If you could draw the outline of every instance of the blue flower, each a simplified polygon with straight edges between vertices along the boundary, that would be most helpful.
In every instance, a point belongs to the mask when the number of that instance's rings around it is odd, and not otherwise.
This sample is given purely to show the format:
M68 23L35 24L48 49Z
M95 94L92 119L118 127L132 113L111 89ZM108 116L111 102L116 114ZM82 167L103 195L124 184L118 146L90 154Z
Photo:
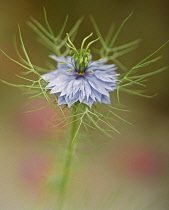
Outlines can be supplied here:
M92 61L90 56L90 60L84 70L79 72L75 61L71 56L63 57L57 57L52 54L51 58L58 62L57 69L50 72L41 76L43 79L48 82L47 89L51 89L50 94L57 94L58 101L58 105L68 105L70 108L74 103L78 102L83 103L91 107L94 102L97 102L106 104L110 104L110 97L109 92L113 91L116 87L117 80L117 73L115 72L116 68L114 64L108 65L102 65L108 60L104 59L100 61Z

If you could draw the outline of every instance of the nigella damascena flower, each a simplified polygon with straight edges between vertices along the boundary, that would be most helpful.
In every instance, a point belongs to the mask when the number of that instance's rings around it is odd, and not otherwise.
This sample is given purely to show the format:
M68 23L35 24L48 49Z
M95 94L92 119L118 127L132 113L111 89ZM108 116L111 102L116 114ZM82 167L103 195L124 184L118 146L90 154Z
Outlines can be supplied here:
M77 50L76 48L70 40L68 35L68 41L69 41L68 45L73 51L72 56L62 57L51 56L57 63L57 69L46 74L42 75L42 78L49 83L46 87L47 89L51 89L50 94L57 94L58 100L58 105L62 105L66 104L70 107L77 102L83 103L91 107L94 102L98 102L108 104L110 104L110 97L109 92L116 89L116 84L118 80L116 72L115 73L116 68L114 64L108 65L102 65L108 60L104 59L100 61L92 61L90 52L89 47L95 40L89 43L85 49L83 48L85 41L93 34L91 34L83 40L81 46L80 50Z
M51 56L51 57L58 62L57 69L46 74L42 75L42 78L50 83L46 87L47 89L51 89L50 94L57 94L58 100L58 105L67 104L69 108L76 102L84 103L91 107L94 102L98 102L108 104L110 104L110 97L109 92L116 89L117 75L115 71L116 68L114 64L108 65L103 65L106 61L106 59L103 59L100 61L89 62L89 63L85 70L84 74L79 73L75 66L75 62L70 56L63 58L65 57L59 58L61 57Z

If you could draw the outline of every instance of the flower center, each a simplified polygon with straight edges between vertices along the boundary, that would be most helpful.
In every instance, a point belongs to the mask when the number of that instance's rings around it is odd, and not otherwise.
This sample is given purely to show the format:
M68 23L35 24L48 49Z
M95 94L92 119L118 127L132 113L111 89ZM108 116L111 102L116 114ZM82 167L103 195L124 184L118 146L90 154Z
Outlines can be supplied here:
M84 75L85 72L89 63L90 59L90 55L89 50L87 51L84 49L79 51L74 52L73 56L71 57L74 59L75 65L75 71L80 75Z
M75 65L75 70L78 74L79 75L84 75L90 60L90 48L89 50L90 45L97 41L99 38L96 39L88 43L88 44L85 48L84 45L87 39L91 37L93 33L91 33L91 34L84 38L81 45L80 50L77 50L77 49L74 45L70 39L68 34L67 33L68 40L67 44L70 48L71 49L70 54L71 54L73 59L74 59Z

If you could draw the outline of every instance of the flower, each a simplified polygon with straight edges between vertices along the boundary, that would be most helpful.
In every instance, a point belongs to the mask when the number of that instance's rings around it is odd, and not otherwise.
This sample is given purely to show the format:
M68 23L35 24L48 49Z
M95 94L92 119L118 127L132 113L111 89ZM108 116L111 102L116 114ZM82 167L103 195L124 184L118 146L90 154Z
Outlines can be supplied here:
M115 71L116 68L114 64L108 65L102 65L108 60L104 59L100 61L91 61L91 55L90 58L90 62L86 61L87 65L84 65L84 69L82 69L79 72L77 68L78 65L74 58L70 56L64 57L57 57L52 54L51 58L58 62L57 69L50 72L46 74L42 75L42 77L45 81L49 82L46 88L51 89L50 94L57 94L58 100L58 105L66 104L70 107L77 102L83 103L91 107L94 102L98 102L108 104L110 104L110 97L109 92L116 89L116 84L118 80L117 75Z

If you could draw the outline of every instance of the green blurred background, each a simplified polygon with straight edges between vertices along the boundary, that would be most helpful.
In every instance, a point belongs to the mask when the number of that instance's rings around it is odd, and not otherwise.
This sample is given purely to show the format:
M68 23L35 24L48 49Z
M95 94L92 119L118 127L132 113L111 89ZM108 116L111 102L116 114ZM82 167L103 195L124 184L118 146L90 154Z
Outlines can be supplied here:
M70 191L73 200L78 194L84 199L83 193L87 191L93 199L85 209L95 209L89 205L93 202L100 201L100 196L104 201L104 195L114 189L114 194L118 188L120 183L127 182L127 186L122 194L112 209L141 209L140 206L154 199L149 195L164 193L162 204L158 204L152 209L168 209L167 204L168 189L164 188L169 184L168 174L169 146L169 99L169 87L168 83L169 71L166 71L149 79L147 90L148 94L158 93L153 99L148 99L122 94L120 102L133 112L121 115L133 123L134 127L121 122L120 135L115 135L113 141L105 141L105 137L92 133L82 138L84 142L88 138L94 142L92 148L88 145L79 152L75 173L71 182ZM117 45L137 39L142 40L138 49L120 58L121 62L130 67L154 51L169 39L169 2L165 0L158 1L118 0L91 1L87 0L58 1L54 0L42 1L25 0L9 1L0 0L0 47L12 57L17 59L12 40L14 35L18 34L18 23L21 27L24 41L31 59L33 63L45 67L47 57L49 53L46 49L36 42L35 35L26 23L32 15L43 24L43 5L46 9L50 23L55 33L60 29L67 13L69 17L67 30L83 15L85 18L80 28L76 41L77 44L93 30L89 15L93 15L104 36L113 21L117 27L131 12L135 12L123 29L117 41ZM60 174L60 157L65 137L61 128L56 131L56 138L54 132L50 130L44 121L49 121L50 115L48 111L33 115L25 116L24 111L43 104L43 100L32 105L26 105L27 97L20 90L1 84L0 93L1 98L0 109L0 144L1 167L0 178L0 209L5 210L54 209L56 191L51 193L42 183L54 164L56 174ZM21 67L9 61L1 52L0 57L0 65L1 79L14 83L21 82L15 75L22 71ZM147 69L155 70L168 65L168 56L169 44L157 54L164 56L161 60ZM97 144L102 145L103 138L105 142L100 150ZM55 141L55 139L61 144L61 150ZM134 166L130 162L137 160ZM41 129L37 124L42 125ZM76 209L72 207L66 209Z

